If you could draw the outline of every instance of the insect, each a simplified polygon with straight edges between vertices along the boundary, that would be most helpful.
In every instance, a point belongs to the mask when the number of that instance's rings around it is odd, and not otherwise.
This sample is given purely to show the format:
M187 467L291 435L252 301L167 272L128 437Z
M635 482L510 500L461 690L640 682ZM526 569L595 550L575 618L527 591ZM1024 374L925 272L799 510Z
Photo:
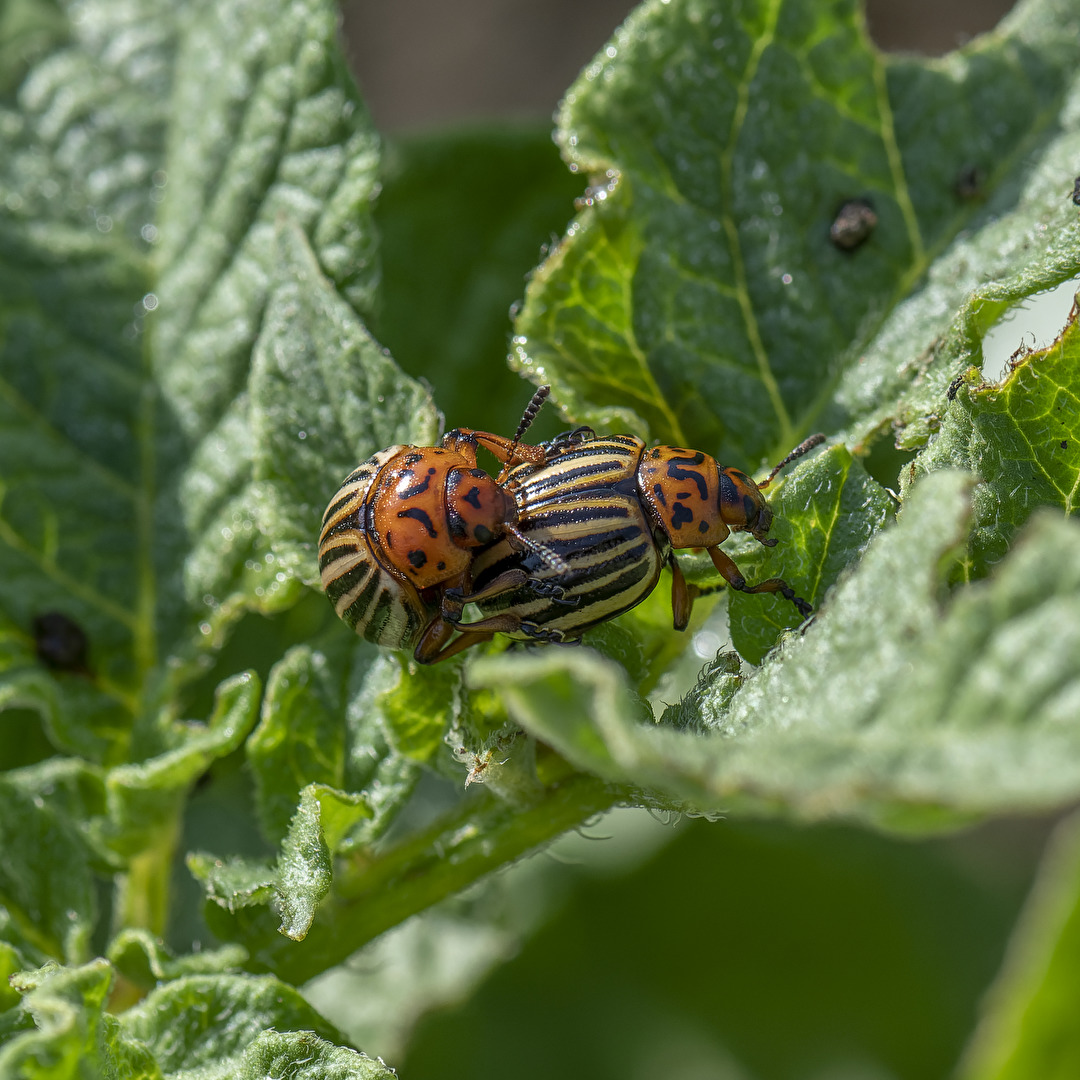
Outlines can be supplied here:
M851 251L865 243L878 224L878 217L869 201L865 199L853 199L844 203L838 210L830 227L829 237L833 245L842 250Z
M444 435L438 447L394 445L373 455L345 478L323 515L318 548L322 584L338 615L364 639L392 648L415 648L414 655L420 663L434 663L492 635L463 635L450 644L463 604L477 599L471 588L471 564L474 551L499 539L509 540L512 550L529 549L542 565L559 572L562 562L536 546L517 529L517 508L512 494L477 466L477 446L487 447L505 466L532 467L544 463L544 449L520 443L549 391L542 386L530 402L513 439L470 429L456 429ZM480 598L523 584L528 579L524 568L514 567L490 580Z
M533 545L523 553L505 539L476 553L472 571L483 619L460 626L472 635L500 632L521 640L574 642L588 629L635 606L655 588L665 564L671 571L674 628L686 629L695 598L705 591L687 583L673 552L678 549L705 548L719 573L731 588L748 593L779 593L792 602L805 619L813 609L780 577L749 586L736 565L720 546L734 530L747 532L765 546L775 546L776 540L767 536L774 516L762 493L782 468L821 443L825 436L814 435L794 450L759 484L736 468L724 467L703 452L668 446L649 447L634 435L598 436L584 427L545 444L546 461L540 468L531 463L507 470L503 483L518 507L517 528ZM489 593L490 584L504 582L515 567L525 568L529 580L520 586ZM567 569L557 571L532 554L537 548L561 558Z

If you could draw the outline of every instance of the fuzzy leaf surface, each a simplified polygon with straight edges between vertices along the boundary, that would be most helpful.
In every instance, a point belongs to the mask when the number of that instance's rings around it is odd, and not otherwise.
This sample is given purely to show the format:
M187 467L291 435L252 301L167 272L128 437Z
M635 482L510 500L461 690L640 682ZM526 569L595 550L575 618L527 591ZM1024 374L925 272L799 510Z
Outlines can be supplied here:
M707 736L634 720L640 714L620 669L583 651L530 657L488 657L475 662L468 676L473 685L500 688L514 719L582 767L606 777L661 791L697 808L794 815L802 818L851 817L918 832L980 815L1055 807L1072 801L1080 787L1078 705L1080 690L1080 529L1046 516L1036 520L994 577L944 600L942 573L961 551L970 521L969 482L961 473L940 472L918 484L897 524L876 536L859 567L838 585L813 624L770 656L758 673L733 687L731 670L716 669L717 693L704 681L670 718L680 726L709 730Z
M594 200L532 280L517 327L516 363L538 380L551 381L569 414L604 430L631 430L666 441L720 452L744 467L788 448L814 427L845 365L872 337L887 314L976 210L956 194L956 178L975 163L997 178L1021 161L1025 135L1053 127L1077 63L1077 13L1066 1L1023 4L1000 28L940 62L882 57L868 44L854 3L832 4L656 0L638 7L568 93L559 117L558 138L571 168L590 176ZM859 248L841 251L828 240L838 207L853 198L872 203L878 225ZM1000 120L992 127L972 119L987 114Z

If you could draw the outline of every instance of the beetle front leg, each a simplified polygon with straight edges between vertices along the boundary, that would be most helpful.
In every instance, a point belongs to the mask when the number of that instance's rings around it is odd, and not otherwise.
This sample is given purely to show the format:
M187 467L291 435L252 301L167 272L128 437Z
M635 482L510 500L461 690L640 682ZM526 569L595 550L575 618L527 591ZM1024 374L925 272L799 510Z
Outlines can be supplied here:
M694 601L700 597L709 595L719 590L720 586L709 586L703 587L685 582L685 578L674 552L669 552L668 565L672 573L672 608L674 629L684 631L689 623Z
M788 584L783 579L777 578L771 579L750 587L735 563L717 546L707 549L715 567L733 589L747 593L764 593L768 592L779 593L795 605L803 618L809 618L813 613L813 608L808 602L797 596Z

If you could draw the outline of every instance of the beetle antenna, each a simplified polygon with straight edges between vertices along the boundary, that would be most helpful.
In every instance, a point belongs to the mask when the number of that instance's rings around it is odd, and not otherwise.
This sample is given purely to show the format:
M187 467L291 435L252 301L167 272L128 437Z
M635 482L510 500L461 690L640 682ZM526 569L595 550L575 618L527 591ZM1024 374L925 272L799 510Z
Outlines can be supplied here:
M537 556L549 569L561 575L569 572L569 565L558 555L546 547L536 542L527 536L514 526L506 526L506 532L513 537L525 548Z
M767 487L781 470L787 465L801 457L826 440L826 436L822 433L818 433L809 437L791 452L780 462L773 469L765 480L757 483L759 489Z
M537 389L525 410L511 444L510 455L511 460L518 444L533 422L544 402L548 398L551 389L549 385L541 385Z

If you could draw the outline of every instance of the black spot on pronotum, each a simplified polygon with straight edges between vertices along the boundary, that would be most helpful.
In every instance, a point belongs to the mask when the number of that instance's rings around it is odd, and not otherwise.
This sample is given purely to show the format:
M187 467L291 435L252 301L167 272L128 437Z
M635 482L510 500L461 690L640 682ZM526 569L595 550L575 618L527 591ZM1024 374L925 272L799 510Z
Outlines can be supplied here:
M404 457L403 462L406 466L411 466L417 463L423 459L423 454L415 452L408 454Z
M866 242L878 224L878 218L870 202L864 199L852 199L844 203L838 210L830 227L829 234L830 240L838 249L851 252Z
M752 522L756 519L758 512L758 508L756 502L748 495L743 495L743 501L744 513L747 523Z
M699 531L706 534L709 530L709 526L707 521L703 520L699 524Z
M88 640L82 628L69 617L59 612L47 612L33 619L33 631L37 655L41 661L54 670L85 673L87 664Z
M427 562L427 554L422 550L418 549L409 552L407 556L410 563L413 567L418 569L423 567Z
M482 544L487 544L493 539L493 535L490 529L486 526L482 524L476 524L473 530L475 538Z
M417 521L427 532L430 538L436 538L437 534L430 517L425 511L419 508L410 508L397 513L398 518L410 518Z
M442 571L446 569L446 564L444 561L440 561L437 565L437 570Z
M698 453L692 457L672 459L668 465L668 475L671 479L692 481L697 487L701 499L707 498L708 488L706 480L699 472L695 471L695 467L700 465L704 459L704 454ZM682 465L691 466L687 469L681 469Z
M673 512L671 520L672 528L678 530L685 524L690 524L694 519L693 512L686 507L681 503L676 502L673 507Z
M429 469L428 474L423 479L407 489L398 493L402 500L414 497L428 490L431 482L431 474L436 471L433 469Z
M481 508L479 487L474 486L468 493L462 496L463 500L479 511Z

